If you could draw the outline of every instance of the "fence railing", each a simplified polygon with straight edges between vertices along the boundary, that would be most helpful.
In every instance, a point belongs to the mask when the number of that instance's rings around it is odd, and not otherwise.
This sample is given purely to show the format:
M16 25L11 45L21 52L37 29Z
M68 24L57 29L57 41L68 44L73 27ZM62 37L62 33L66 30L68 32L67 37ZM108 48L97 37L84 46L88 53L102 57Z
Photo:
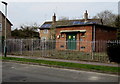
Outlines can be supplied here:
M8 39L7 42L7 54L12 55L18 55L29 56L40 57L55 58L60 59L77 60L81 60L92 61L105 62L109 62L109 59L107 53L107 49L108 45L106 44L111 43L114 45L115 43L120 44L120 41L113 41L115 42L111 41L57 41L53 40L45 41L37 39Z
M0 56L2 56L2 38L0 38Z

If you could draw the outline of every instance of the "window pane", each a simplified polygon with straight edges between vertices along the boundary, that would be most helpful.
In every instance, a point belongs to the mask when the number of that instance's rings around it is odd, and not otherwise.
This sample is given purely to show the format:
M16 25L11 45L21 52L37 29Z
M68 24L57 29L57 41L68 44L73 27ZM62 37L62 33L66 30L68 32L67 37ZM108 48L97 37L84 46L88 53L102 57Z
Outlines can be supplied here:
M42 37L41 40L46 40L46 37Z
M44 33L48 33L48 30L46 29L44 29Z

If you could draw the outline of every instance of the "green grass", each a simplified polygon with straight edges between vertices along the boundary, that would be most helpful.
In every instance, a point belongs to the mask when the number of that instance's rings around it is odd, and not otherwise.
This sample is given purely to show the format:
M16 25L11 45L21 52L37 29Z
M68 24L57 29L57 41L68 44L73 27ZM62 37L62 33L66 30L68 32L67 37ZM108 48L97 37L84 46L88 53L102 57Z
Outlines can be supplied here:
M6 60L12 60L16 61L29 62L41 64L45 64L55 66L65 67L69 68L82 69L91 70L95 70L105 72L112 72L116 73L120 72L120 67L116 67L104 66L96 65L82 64L76 63L62 62L54 61L42 60L30 59L22 58L8 57L4 57L1 59Z

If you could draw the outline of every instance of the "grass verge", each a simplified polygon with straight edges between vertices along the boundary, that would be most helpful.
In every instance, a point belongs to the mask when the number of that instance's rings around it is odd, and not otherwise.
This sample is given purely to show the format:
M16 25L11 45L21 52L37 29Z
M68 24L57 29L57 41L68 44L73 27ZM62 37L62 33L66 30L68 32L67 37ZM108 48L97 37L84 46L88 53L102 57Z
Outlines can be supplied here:
M120 71L120 67L116 67L106 66L94 65L84 64L74 63L64 62L52 61L44 60L30 59L22 58L8 57L4 57L1 59L6 60L10 60L24 62L29 62L33 63L44 64L52 66L57 66L70 68L81 69L90 70L104 72L119 73Z

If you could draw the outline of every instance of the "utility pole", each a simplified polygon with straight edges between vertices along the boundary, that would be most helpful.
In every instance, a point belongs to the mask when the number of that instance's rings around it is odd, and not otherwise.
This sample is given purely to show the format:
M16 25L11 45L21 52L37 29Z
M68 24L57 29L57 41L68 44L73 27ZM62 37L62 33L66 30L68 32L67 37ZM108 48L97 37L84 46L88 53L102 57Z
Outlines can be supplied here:
M7 23L6 25L7 20L6 22L7 18L7 3L3 1L2 2L5 6L5 35L4 44L5 42L4 47L4 57L8 56L7 55L7 48L6 44L7 34L6 36L7 32L6 33L7 29L6 31Z

